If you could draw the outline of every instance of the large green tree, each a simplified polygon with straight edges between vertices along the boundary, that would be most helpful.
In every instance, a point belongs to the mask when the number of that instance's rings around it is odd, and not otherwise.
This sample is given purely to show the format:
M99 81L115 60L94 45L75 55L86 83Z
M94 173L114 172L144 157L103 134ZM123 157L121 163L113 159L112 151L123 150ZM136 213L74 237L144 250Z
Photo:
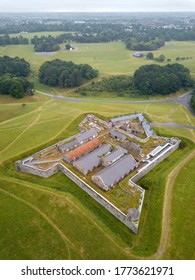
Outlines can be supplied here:
M142 66L137 70L135 71L133 79L135 87L143 94L148 95L161 94L165 95L178 90L182 87L189 87L193 86L193 81L190 75L189 69L180 64L177 63L173 64L169 64L165 66L161 66L154 64Z
M20 98L24 97L25 93L24 95L24 91L23 88L20 82L16 80L17 81L12 81L12 84L9 90L10 95L16 98Z
M25 77L29 75L30 71L30 64L22 58L17 57L13 58L8 56L2 56L4 57L0 57L0 76L5 74L8 73L14 76L21 76Z
M57 86L65 88L78 86L82 84L84 82L83 81L92 79L98 76L98 71L93 69L90 65L84 64L76 64L70 61L69 62L56 59L52 61L48 61L42 64L39 71L39 80L43 83L50 86Z

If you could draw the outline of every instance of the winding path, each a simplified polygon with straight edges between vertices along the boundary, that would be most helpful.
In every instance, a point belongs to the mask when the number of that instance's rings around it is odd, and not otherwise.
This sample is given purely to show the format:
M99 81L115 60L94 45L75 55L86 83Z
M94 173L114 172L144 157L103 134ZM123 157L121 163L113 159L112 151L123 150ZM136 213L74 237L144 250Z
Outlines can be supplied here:
M56 99L64 101L77 102L93 102L98 103L117 104L150 104L169 103L177 103L181 104L187 108L194 116L195 114L195 113L190 106L190 101L192 94L192 92L185 93L184 95L174 98L159 100L155 100L137 101L113 101L107 100L85 99L77 98L60 96L54 95L37 90L36 91L37 93Z
M150 124L152 125L150 126L157 127L172 127L179 128L190 129L195 130L195 126L191 125L186 125L178 124L173 122L163 123L158 123L154 122Z

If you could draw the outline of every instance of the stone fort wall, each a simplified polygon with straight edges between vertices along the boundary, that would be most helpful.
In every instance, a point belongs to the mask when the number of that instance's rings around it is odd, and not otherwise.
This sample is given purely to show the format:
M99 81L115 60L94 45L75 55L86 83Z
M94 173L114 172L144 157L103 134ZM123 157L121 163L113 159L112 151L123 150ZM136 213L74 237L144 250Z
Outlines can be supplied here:
M24 163L25 162L20 160L15 163L17 171L25 172L45 178L47 178L55 174L60 171L69 178L88 194L105 208L124 224L129 228L135 233L138 231L139 219L135 221L130 219L129 215L126 215L101 195L75 174L66 167L60 163L58 163L52 167L46 170L43 170ZM138 171L138 173L131 178L128 183L132 186L138 189L141 193L138 209L139 215L141 214L144 197L145 191L138 185L135 183L139 180L172 153L179 147L180 141L174 143L176 144L171 146L161 154L154 159L147 163L148 164Z

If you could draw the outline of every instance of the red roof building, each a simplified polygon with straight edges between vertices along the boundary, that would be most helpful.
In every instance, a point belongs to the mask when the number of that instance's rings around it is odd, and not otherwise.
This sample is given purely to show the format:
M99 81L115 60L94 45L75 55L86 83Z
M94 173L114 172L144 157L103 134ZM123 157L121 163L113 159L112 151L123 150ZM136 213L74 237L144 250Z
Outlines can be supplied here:
M87 154L97 148L101 146L101 141L100 143L99 139L94 139L76 148L65 155L64 158L65 161L70 162L74 161Z

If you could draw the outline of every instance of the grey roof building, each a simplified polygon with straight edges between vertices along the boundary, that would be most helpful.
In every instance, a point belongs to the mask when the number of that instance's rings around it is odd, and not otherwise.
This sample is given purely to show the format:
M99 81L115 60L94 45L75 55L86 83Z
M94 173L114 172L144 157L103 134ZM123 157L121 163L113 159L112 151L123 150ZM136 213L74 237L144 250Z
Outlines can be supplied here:
M100 165L101 161L101 156L102 156L110 151L111 147L111 145L109 144L105 145L104 145L87 155L85 156L73 163L73 166L83 174L86 175L90 172L96 167Z
M95 138L98 134L97 130L93 129L90 130L85 132L77 135L75 138L78 142L82 144L82 143L91 139Z
M113 123L115 123L123 121L129 121L136 118L136 115L134 114L131 115L118 117L116 118L112 118L111 121Z
M126 140L126 136L125 136L122 134L114 130L111 130L109 133L112 137L120 141L122 141Z
M138 113L137 115L136 113L136 117L138 117L140 123L142 123L144 120L145 119L142 113Z
M59 146L59 151L63 153L68 151L78 146L79 144L78 140L74 139L73 141L63 144L65 145Z
M129 116L124 116L116 118L111 119L111 122L114 124L118 122L126 121L130 121L134 119L138 118L138 119L144 130L144 131L148 138L149 137L155 134L154 133L154 132L151 127L147 122L145 118L142 113L136 113L138 114L127 115Z
M113 186L130 173L130 171L134 170L138 165L135 159L130 155L126 155L117 161L113 164L105 168L96 174L92 176L92 180L101 188L107 191L113 187Z
M108 156L103 157L102 162L103 166L107 166L115 162L119 159L126 154L127 154L128 151L122 148L119 149L114 151L107 155Z
M153 136L154 134L154 132L151 127L146 121L145 119L142 123L143 128L147 137Z
M133 114L125 116L118 117L116 118L112 118L111 121L113 123L115 123L123 121L129 121L133 120L137 118L139 119L140 123L144 120L144 117L142 113L136 113L138 114Z

